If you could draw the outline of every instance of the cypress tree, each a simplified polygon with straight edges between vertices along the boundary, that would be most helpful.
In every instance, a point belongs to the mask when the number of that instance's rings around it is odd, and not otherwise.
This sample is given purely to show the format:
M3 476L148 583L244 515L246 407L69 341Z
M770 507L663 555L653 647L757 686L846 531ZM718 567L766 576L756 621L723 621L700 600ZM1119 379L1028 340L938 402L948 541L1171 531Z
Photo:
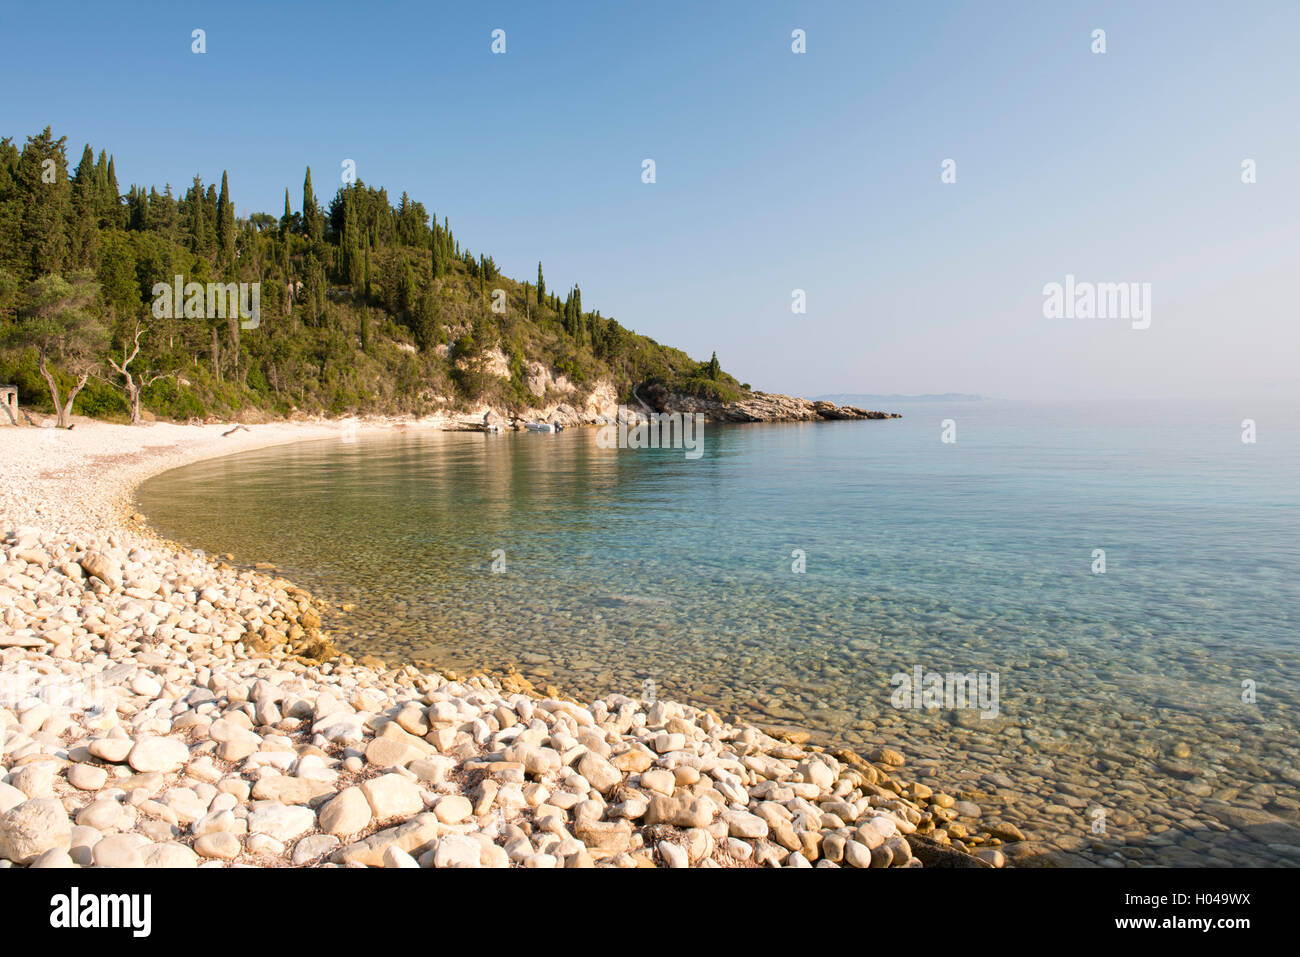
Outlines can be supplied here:
M114 158L109 155L107 164L106 183L104 198L106 210L106 221L108 226L115 227L120 226L121 202L121 196L115 172Z
M157 205L151 204L150 213L151 228L156 230L170 241L180 243L182 239L181 230L181 210L175 198L171 185L166 182L163 195L157 198Z
M344 228L341 253L343 258L343 273L346 282L356 290L362 290L365 278L365 270L358 233L356 212L350 192L345 203Z
M216 186L209 183L206 193L200 197L203 217L205 224L203 253L215 261L217 249L217 241L216 230L218 211Z
M320 240L322 230L321 213L317 205L313 190L310 167L307 166L304 183L303 216L303 232L310 240Z
M203 191L200 177L196 174L191 188L185 200L186 212L186 225L191 252L197 256L202 255L208 243L206 225L203 207Z
M235 233L233 210L233 205L230 201L229 197L227 173L223 171L220 194L218 201L216 224L217 240L221 261L227 264L233 262Z
M96 208L99 195L94 157L89 144L84 147L81 159L76 171L72 189L72 214L68 234L71 260L76 266L87 267L93 266L95 252L98 241L98 219Z
M127 231L139 230L144 228L146 195L140 187L132 184L126 195L126 204L125 227Z
M95 168L94 180L95 184L95 209L98 227L103 228L109 226L110 206L109 198L108 161L106 151L101 149Z
M364 248L364 292L368 302L371 297L371 245L369 235L367 235Z
M540 260L538 264L537 283L537 304L540 308L545 302L545 284Z
M313 190L310 166L307 165L305 174L303 206L305 215L310 208L314 207L316 203Z
M409 324L416 303L417 295L417 289L415 276L408 263L405 263L401 284L399 288L399 307L406 317Z

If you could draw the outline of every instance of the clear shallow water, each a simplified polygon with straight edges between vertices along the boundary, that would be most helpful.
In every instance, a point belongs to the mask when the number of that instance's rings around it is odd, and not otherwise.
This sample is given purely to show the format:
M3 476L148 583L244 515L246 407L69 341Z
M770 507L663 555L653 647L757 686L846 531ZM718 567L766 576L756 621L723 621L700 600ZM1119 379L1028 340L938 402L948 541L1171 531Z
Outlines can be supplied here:
M901 421L708 427L703 458L688 461L680 450L601 450L592 430L499 436L421 432L299 444L201 463L154 478L139 490L139 506L163 534L208 551L274 563L285 576L356 610L330 625L354 651L463 669L509 667L578 694L640 693L647 678L660 693L772 725L804 726L827 744L904 746L911 776L973 799L1067 863L1300 864L1296 761L1300 747L1300 433L1295 406L980 403L902 407ZM987 722L968 710L894 708L891 674L924 670L999 675L999 715ZM1259 422L1258 444L1240 442L1244 417ZM957 422L957 442L939 441L944 418ZM1091 573L1096 547L1106 549L1106 573ZM1255 682L1257 701L1242 702L1244 680ZM791 571L795 548L805 554L806 571ZM496 549L504 550L505 572L491 571ZM1105 814L1106 833L1094 832L1098 808Z

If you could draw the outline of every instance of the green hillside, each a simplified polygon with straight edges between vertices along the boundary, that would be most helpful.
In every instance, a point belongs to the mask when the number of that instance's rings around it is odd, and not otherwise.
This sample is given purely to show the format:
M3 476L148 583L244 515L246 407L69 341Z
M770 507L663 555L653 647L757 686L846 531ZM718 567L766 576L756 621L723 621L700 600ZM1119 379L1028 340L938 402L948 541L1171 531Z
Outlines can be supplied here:
M179 196L170 185L121 189L112 157L87 145L72 169L62 139L45 130L18 148L9 137L0 141L0 382L16 383L23 406L54 412L50 383L77 414L126 420L133 385L144 413L177 420L209 416L250 419L302 413L424 414L449 403L458 408L487 403L506 412L520 412L546 403L526 385L533 362L565 377L581 393L607 377L622 398L640 383L729 402L749 389L719 369L717 361L698 362L585 307L578 285L558 293L545 284L541 262L536 277L519 280L502 276L491 256L461 246L447 221L404 193L394 205L385 191L356 180L321 205L307 169L299 212L291 212L288 188L282 215L259 213L238 219L227 182L205 185L197 176ZM171 285L178 274L188 283L260 283L260 314L255 329L232 314L156 317L156 283Z

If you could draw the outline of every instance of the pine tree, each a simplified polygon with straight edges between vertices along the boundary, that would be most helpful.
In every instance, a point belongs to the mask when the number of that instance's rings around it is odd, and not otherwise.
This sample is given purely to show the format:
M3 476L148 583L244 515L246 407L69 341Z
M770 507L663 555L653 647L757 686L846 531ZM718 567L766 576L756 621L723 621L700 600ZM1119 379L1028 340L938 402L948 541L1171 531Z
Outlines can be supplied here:
M28 138L19 163L17 179L23 202L20 242L20 257L27 270L29 279L63 272L69 263L69 248L66 225L71 211L71 190L68 178L65 151L66 136L54 140L49 126L38 136Z
M717 380L721 372L719 362L715 350L708 365L708 377L712 380Z
M22 198L17 181L20 152L8 136L0 140L0 268L17 277L24 273L20 252L20 240L22 213Z

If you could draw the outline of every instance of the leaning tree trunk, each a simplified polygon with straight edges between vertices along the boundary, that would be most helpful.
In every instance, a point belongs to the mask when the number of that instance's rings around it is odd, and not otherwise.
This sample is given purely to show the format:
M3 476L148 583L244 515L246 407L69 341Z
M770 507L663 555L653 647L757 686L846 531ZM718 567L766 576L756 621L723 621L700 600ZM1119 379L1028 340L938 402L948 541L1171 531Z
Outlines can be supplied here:
M45 356L41 355L39 361L39 371L45 380L50 391L53 406L55 410L59 426L64 426L64 417L57 383L48 369Z
M71 423L70 419L73 405L75 399L86 383L90 374L87 372L81 375L76 385L69 393L66 404L59 410L58 425L62 428L71 428Z
M86 376L82 376L68 398L68 404L62 404L59 399L59 384L45 363L45 356L40 356L40 372L49 388L49 397L55 405L55 416L60 429L66 429L72 421L73 409L73 401L86 383Z
M132 375L128 372L123 372L130 413L130 425L139 425L140 417L141 387L136 384Z

